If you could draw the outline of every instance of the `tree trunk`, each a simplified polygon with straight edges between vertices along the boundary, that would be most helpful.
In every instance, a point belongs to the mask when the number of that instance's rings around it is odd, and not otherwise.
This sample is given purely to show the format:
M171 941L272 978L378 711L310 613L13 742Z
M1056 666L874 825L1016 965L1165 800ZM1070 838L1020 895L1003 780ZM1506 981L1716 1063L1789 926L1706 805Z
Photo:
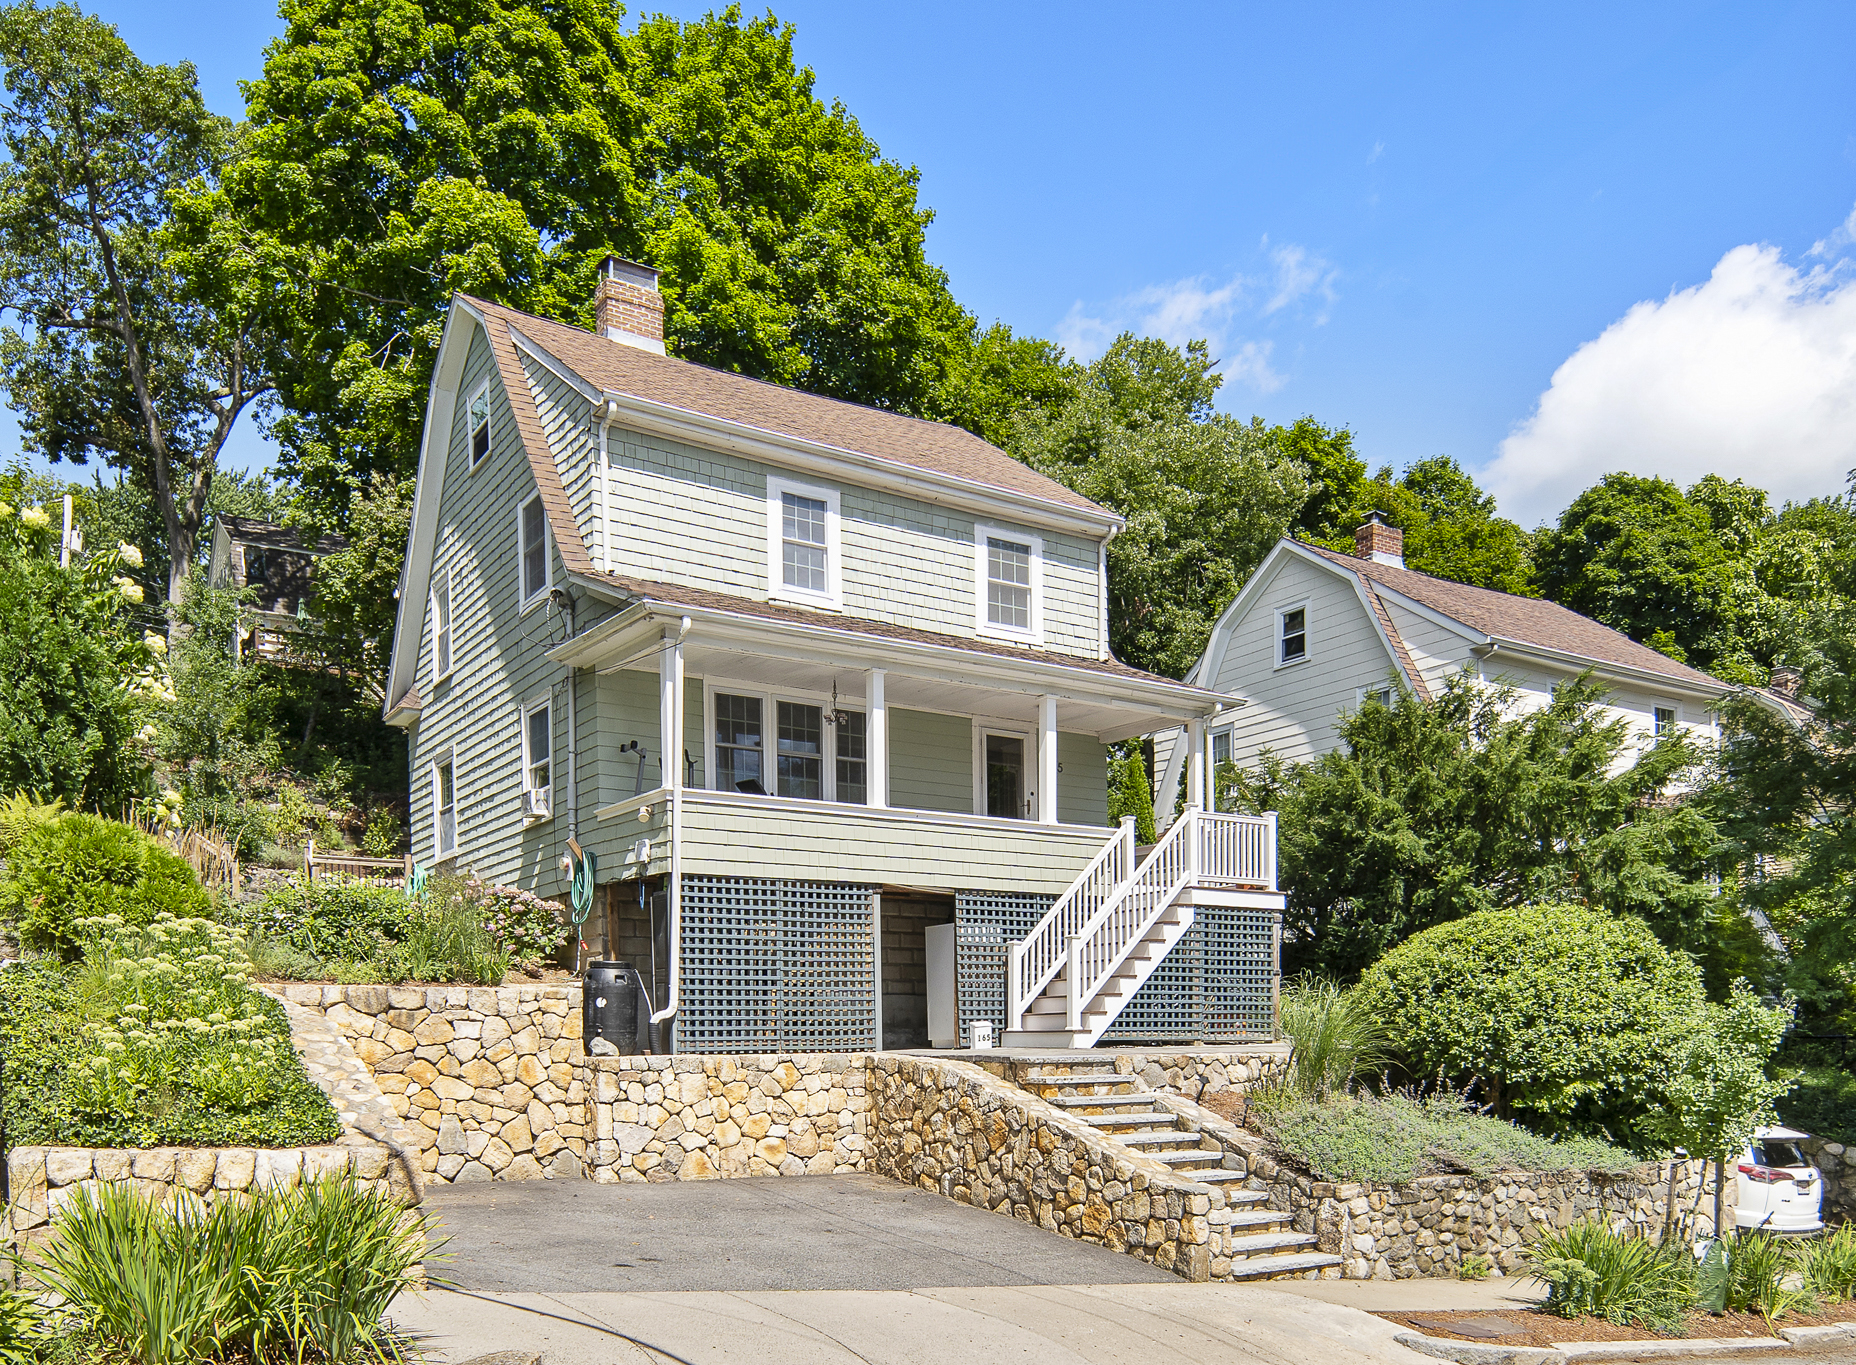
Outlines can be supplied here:
M1724 1205L1725 1162L1723 1158L1716 1158L1715 1163L1716 1187L1714 1194L1714 1234L1717 1239L1725 1238L1725 1231L1722 1225Z
M1682 1161L1673 1155L1670 1160L1666 1200L1665 1216L1661 1241L1667 1243L1674 1225L1678 1172Z

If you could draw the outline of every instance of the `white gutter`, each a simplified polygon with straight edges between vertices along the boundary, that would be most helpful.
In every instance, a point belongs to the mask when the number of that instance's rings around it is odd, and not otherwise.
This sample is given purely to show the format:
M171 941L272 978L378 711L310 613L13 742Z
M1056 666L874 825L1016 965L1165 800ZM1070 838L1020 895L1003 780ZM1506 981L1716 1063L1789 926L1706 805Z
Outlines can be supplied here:
M680 827L683 799L681 737L684 721L684 684L681 647L692 626L691 617L682 616L677 636L668 644L671 679L671 711L674 724L675 752L667 748L660 756L660 771L663 783L670 791L668 834L670 842L669 866L667 876L667 911L669 918L669 994L665 1006L650 1017L655 1025L675 1016L680 1008L680 920L681 901L680 872L681 866Z
M1705 678L1684 678L1632 665L1593 658L1526 642L1491 636L1487 645L1473 646L1471 652L1485 662L1499 651L1520 660L1534 659L1554 666L1581 672L1590 671L1600 678L1614 682L1623 682L1666 692L1673 691L1710 699L1719 699L1734 691L1730 685Z

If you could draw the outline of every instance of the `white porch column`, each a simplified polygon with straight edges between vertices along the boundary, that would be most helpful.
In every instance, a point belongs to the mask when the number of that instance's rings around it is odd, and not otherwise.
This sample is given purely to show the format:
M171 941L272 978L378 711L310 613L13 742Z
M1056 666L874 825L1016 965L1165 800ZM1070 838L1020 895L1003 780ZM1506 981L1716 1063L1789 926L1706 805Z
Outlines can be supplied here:
M889 751L885 694L885 669L871 669L866 671L866 706L867 804L873 808L887 808L889 793Z
M1037 800L1039 821L1048 824L1058 823L1058 759L1057 700L1054 696L1044 695L1039 698L1040 725L1038 739L1038 783Z
M1187 803L1190 808L1205 809L1206 803L1204 752L1205 747L1204 722L1196 719L1188 722L1187 729L1188 756L1187 761Z
M675 631L666 630L659 656L660 688L660 768L663 788L673 791L682 788L684 770L682 761L683 663L680 638Z

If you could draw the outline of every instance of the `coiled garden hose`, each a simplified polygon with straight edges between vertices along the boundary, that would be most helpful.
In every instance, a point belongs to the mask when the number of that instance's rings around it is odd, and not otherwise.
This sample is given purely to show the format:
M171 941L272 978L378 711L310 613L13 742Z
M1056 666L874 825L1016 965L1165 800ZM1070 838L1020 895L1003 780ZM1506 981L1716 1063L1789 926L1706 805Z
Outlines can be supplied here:
M579 858L574 859L574 870L570 881L569 916L576 937L584 945L584 940L581 932L590 915L593 900L596 870L596 855L590 850L584 850Z

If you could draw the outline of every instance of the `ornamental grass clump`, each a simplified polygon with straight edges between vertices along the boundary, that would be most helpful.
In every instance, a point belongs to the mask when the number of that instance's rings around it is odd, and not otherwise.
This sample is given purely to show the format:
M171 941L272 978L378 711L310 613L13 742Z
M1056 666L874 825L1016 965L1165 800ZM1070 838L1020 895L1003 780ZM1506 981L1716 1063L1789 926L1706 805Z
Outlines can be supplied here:
M193 1200L164 1202L121 1184L85 1189L54 1215L50 1232L21 1264L23 1280L61 1300L63 1336L76 1355L114 1357L144 1365L192 1365L196 1362L235 1359L259 1365L339 1365L404 1361L412 1345L383 1319L396 1294L416 1285L420 1264L430 1256L423 1216L402 1208L385 1193L342 1176L286 1190L260 1189L247 1200L221 1200L208 1209Z
M1359 1076L1369 1073L1388 1057L1390 1038L1378 1015L1364 1006L1359 993L1321 979L1305 977L1281 992L1279 1003L1280 1030L1293 1044L1286 1081L1289 1091L1302 1098L1324 1099L1346 1092Z
M1799 1247L1799 1269L1805 1286L1820 1297L1835 1300L1847 1300L1856 1295L1856 1224L1845 1223L1824 1235Z
M1696 1262L1685 1243L1673 1238L1658 1247L1637 1229L1616 1230L1600 1219L1586 1219L1540 1237L1531 1247L1532 1276L1549 1287L1543 1308L1562 1317L1597 1316L1620 1325L1643 1327L1660 1332L1675 1332L1696 1299Z

